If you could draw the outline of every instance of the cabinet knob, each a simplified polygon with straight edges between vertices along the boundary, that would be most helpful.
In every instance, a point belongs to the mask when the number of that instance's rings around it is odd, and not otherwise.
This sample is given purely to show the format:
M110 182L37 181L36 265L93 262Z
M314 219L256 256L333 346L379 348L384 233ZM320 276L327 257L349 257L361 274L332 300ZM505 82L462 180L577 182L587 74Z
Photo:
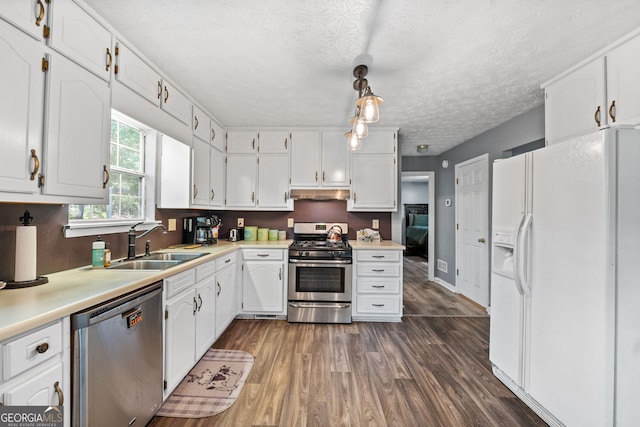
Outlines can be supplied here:
M36 351L40 354L42 354L46 352L49 348L48 342L47 344L46 342L41 344L36 347Z
M485 243L486 241L486 239L484 238L479 238L478 241L480 243Z

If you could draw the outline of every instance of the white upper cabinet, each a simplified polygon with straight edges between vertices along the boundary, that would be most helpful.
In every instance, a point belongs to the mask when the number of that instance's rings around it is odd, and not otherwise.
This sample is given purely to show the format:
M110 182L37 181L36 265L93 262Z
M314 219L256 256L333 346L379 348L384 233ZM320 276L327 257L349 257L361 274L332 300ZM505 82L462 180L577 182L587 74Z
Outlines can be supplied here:
M210 189L210 194L209 205L213 207L220 207L224 206L225 176L225 158L223 152L215 147L211 147L210 152L210 173L209 177Z
M640 124L640 35L615 49L607 55L607 89L608 107L607 111L609 124L625 124L636 125Z
M212 120L210 121L211 127L211 145L224 153L225 147L225 133L223 128L214 121Z
M257 203L258 207L271 208L293 208L292 202L289 198L289 159L288 155L261 155L258 160L258 198Z
M605 67L604 58L599 58L546 87L545 92L545 129L547 145L595 131L606 124L607 113L604 80Z
M98 199L94 203L103 202L108 203L110 120L110 91L107 83L84 70L58 55L52 55L49 61L48 82L48 92L46 112L48 126L45 134L44 185L43 190L45 194Z
M640 60L640 36L636 36L581 67L545 86L545 129L547 145L573 138L592 132L602 127L620 125L631 125L636 126L640 124Z
M296 131L291 134L291 187L349 187L349 153L346 147L346 140L343 132L324 132Z
M42 146L44 87L45 76L41 68L44 55L43 46L0 20L0 57L2 61L0 68L0 106L0 145L2 152L0 159L0 191L28 193L37 193L39 165L42 158ZM21 2L10 2L14 5Z
M397 184L397 166L394 156L386 155L365 154L357 156L352 156L352 185L351 198L347 204L348 210L375 211L393 211L397 210L396 202Z
M394 154L396 151L396 133L393 131L369 129L369 132L367 137L361 141L361 148L353 152L354 155L365 154Z
M188 189L190 185L190 180L191 148L188 146L166 135L162 135L157 158L158 166L158 178L157 182L159 187L157 205L160 208L188 208L190 204Z
M194 105L193 108L192 127L193 135L208 143L210 142L211 132L210 119L201 109Z
M92 72L104 80L109 81L114 60L114 54L112 46L112 37L108 30L75 3L71 0L56 0L51 4L50 13L51 30L50 39L50 45L55 49Z
M226 162L227 171L225 204L229 207L252 207L256 206L257 161L256 156L246 155L228 155Z
M183 123L188 125L191 121L191 103L189 99L173 86L164 79L162 82L161 108Z
M123 84L150 102L159 107L162 94L161 76L134 53L125 45L118 41L116 44L116 63L114 71L116 80Z
M199 206L206 207L219 207L224 205L224 156L222 152L216 148L211 146L198 138L193 138L192 181L192 196L191 205L195 207Z
M254 131L228 131L226 137L226 152L232 154L249 154L256 153L259 143L258 136L258 132Z
M0 10L0 15L5 19L39 40L43 39L43 32L48 22L48 14L49 2L42 0L14 0L10 1L3 1Z
M319 176L321 172L321 133L314 131L294 131L291 136L291 186L314 187L320 185Z
M261 131L259 134L259 143L258 150L260 154L281 154L289 152L289 145L290 133L287 131Z

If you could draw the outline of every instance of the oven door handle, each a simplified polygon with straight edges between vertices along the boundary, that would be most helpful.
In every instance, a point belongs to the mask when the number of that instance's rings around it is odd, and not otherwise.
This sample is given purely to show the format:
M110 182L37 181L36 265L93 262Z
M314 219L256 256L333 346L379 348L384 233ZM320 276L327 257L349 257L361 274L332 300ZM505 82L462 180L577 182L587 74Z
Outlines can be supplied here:
M307 302L303 303L295 302L289 302L289 306L296 308L348 308L352 305L349 303L311 303Z
M328 260L316 259L312 260L306 259L293 259L289 258L289 263L296 264L302 264L299 266L314 266L318 264L352 264L352 259L336 259Z

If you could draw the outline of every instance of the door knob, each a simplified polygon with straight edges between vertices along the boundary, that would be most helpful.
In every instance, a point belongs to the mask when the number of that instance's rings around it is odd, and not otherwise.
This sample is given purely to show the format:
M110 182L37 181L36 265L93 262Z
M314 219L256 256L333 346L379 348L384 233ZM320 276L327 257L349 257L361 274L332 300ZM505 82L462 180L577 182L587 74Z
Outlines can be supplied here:
M484 243L486 242L485 238L479 238L478 241L480 243Z

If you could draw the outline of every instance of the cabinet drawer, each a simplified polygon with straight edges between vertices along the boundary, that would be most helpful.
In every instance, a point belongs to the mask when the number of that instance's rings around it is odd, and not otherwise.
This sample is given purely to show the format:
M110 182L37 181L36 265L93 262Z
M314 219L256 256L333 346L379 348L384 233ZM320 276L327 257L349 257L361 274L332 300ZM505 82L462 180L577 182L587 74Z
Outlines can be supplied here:
M166 291L166 297L169 298L177 294L183 290L195 284L195 278L196 273L194 267L192 269L182 272L170 277L164 279L164 287Z
M270 249L272 250L254 249L243 249L243 256L245 260L283 260L283 250L276 250Z
M369 276L392 277L400 277L400 264L392 263L357 263L357 276Z
M390 296L358 295L356 298L356 312L359 314L401 314L400 306L401 302L400 296Z
M216 263L216 271L218 271L232 264L236 261L236 252L232 252L232 253L227 254L218 258L217 257L215 261Z
M49 359L60 353L62 349L62 326L60 322L51 325L32 332L25 336L7 343L4 347L4 379L8 379Z
M216 270L216 260L212 260L197 266L196 269L195 282L199 282L205 279L214 275Z
M395 294L399 293L401 286L399 278L383 278L379 279L374 277L358 277L356 280L356 288L358 293L366 293L389 294Z
M367 250L357 250L356 261L383 261L387 262L400 260L400 255L401 251Z

